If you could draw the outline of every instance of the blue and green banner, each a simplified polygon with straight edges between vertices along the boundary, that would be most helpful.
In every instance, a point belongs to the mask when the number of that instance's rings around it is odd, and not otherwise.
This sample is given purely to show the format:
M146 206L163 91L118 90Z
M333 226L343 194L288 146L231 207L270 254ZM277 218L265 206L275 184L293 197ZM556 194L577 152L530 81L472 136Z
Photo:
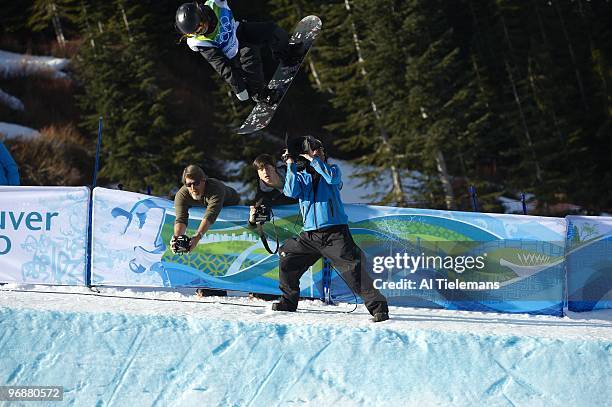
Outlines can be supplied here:
M214 224L200 241L196 249L189 254L177 255L170 250L169 242L173 234L175 215L172 201L135 193L96 188L93 197L92 285L168 287L206 287L258 293L280 294L278 287L278 256L270 254L266 251L256 231L247 227L248 207L236 206L224 208ZM274 208L275 222L266 224L265 228L271 248L275 248L275 235L282 241L300 231L301 221L296 206ZM318 261L301 279L302 296L316 298L322 297L321 272L322 261ZM194 233L203 216L205 208L191 208L187 233Z
M589 311L595 309L605 309L612 308L612 217L567 216L567 253L568 309L572 311Z
M364 253L362 269L389 300L391 305L503 312L561 315L565 301L572 312L612 307L612 217L569 216L565 219L515 215L489 214L359 205L346 205L352 236ZM194 252L180 256L172 253L168 245L173 233L175 214L172 200L96 187L93 196L93 216L91 250L91 280L93 285L164 287L206 287L258 293L278 294L278 256L266 251L256 231L247 227L248 208L243 206L226 207ZM0 283L84 285L87 280L87 241L89 189L85 187L0 187ZM351 302L356 298L335 270L323 270L323 262L319 261L305 273L301 281L302 297L324 298L324 287L330 287L332 299ZM301 232L301 218L296 205L276 208L274 222L267 223L264 229L274 250L276 235L281 242ZM192 208L187 231L194 232L204 213L204 208Z
M363 268L393 305L434 307L485 311L541 313L558 315L562 314L564 282L565 220L558 218L456 212L357 205L346 205L352 236L365 253ZM93 212L92 284L97 285L177 287L208 287L250 292L278 294L278 255L268 254L255 231L247 227L248 208L243 206L226 207L194 252L184 255L172 254L168 245L173 233L175 215L172 201L139 194L96 188L94 192ZM301 220L297 206L275 208L275 221L265 224L265 230L272 245L276 234L281 242L301 232ZM302 296L322 298L322 263L318 262L303 278L301 284ZM355 298L337 272L331 272L331 294L336 300L351 301ZM204 213L204 208L191 208L188 229L193 234Z
M366 265L364 269L389 300L390 305L484 311L562 315L565 269L565 219L558 218L384 207L347 205L351 231L356 242L366 254ZM341 301L351 301L355 297L335 271L332 275L332 296Z
M515 215L489 214L359 205L346 205L352 236L364 253L362 269L393 305L501 312L520 312L561 315L565 301L572 312L612 307L612 218L571 216L566 219ZM226 207L194 251L183 256L173 254L169 248L175 217L173 201L146 195L102 188L94 188L91 253L87 248L89 189L85 187L0 187L0 283L84 285L90 276L93 286L206 287L258 293L278 294L278 256L266 251L256 231L247 227L248 208L243 206ZM336 270L323 269L323 262L319 261L305 273L301 281L302 297L324 298L324 290L329 287L332 299L351 302L356 299ZM264 225L269 243L274 248L276 235L281 242L301 232L301 218L296 205L276 208L274 221ZM190 212L188 232L193 234L203 215L205 208L193 208ZM91 256L91 275L87 269L87 254Z

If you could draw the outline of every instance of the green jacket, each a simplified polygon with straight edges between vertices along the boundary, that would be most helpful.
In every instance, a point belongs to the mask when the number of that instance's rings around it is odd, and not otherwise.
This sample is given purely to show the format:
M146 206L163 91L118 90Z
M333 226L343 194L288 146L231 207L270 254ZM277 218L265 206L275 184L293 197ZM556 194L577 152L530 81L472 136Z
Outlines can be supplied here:
M198 200L193 199L186 186L182 186L176 194L174 200L175 212L176 216L175 223L179 223L188 225L189 217L188 209L192 207L207 207L203 218L213 224L224 206L239 205L240 197L237 191L218 180L213 178L207 178L202 199Z

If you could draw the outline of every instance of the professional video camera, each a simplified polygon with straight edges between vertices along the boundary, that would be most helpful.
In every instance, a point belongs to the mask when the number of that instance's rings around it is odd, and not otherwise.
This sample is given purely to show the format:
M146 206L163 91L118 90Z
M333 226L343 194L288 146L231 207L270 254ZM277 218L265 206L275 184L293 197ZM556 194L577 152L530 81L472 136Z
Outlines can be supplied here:
M171 242L171 246L172 250L175 254L177 254L181 255L189 252L190 245L190 241L191 239L186 235L181 235L173 238Z

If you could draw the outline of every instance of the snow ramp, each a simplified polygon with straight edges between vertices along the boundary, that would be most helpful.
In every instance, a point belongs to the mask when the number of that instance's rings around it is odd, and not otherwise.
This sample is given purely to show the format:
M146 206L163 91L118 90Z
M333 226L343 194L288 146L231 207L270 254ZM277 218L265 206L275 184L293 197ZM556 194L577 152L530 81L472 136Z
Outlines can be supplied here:
M180 293L107 290L95 295L81 287L25 287L32 292L0 290L0 312L1 386L63 386L63 402L48 405L126 406L171 406L367 405L446 405L605 406L612 398L612 314L608 309L563 317L512 315L392 307L392 320L374 325L362 305L349 315L352 305L325 306L318 302L304 301L300 305L303 311L295 313L276 313L269 310L270 303L241 297L209 298L201 301Z

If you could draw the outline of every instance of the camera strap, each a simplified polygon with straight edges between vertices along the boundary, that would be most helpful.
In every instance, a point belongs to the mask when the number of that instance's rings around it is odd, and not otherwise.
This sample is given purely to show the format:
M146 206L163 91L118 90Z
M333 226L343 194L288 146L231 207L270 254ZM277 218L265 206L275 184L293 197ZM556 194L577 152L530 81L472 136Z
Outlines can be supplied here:
M264 247L270 254L276 254L278 251L279 246L278 233L276 233L276 227L274 224L276 239L276 247L275 251L272 251L269 246L263 229L263 225L261 223L257 223L256 227L261 240Z

